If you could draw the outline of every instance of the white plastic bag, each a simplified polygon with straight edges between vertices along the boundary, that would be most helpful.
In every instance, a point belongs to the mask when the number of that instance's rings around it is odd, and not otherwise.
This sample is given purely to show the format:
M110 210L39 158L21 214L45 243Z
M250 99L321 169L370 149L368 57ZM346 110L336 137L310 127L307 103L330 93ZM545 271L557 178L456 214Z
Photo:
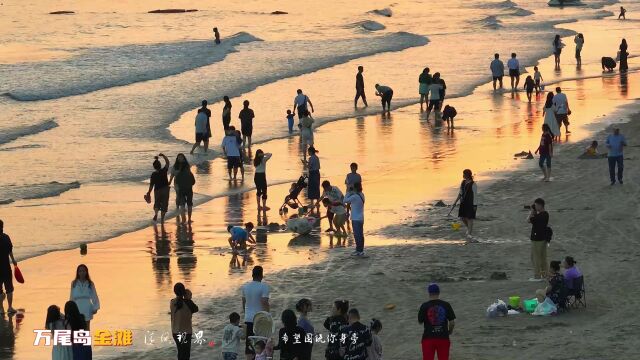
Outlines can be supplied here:
M549 297L545 297L545 301L537 305L536 309L534 310L533 315L542 316L547 316L553 314L557 312L557 307Z
M508 310L507 306L505 302L499 299L496 300L496 301L487 308L486 313L489 318L494 318L500 316L505 316L508 314Z

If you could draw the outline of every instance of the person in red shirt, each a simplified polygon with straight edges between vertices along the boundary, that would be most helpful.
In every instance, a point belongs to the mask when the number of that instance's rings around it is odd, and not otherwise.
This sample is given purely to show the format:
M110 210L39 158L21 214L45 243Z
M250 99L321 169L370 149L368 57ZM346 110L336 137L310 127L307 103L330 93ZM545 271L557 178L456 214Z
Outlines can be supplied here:
M540 154L539 165L542 170L544 176L542 181L549 182L551 174L551 159L553 155L553 135L550 128L547 124L542 124L543 135L542 133L540 144L536 152ZM546 168L544 165L546 161Z

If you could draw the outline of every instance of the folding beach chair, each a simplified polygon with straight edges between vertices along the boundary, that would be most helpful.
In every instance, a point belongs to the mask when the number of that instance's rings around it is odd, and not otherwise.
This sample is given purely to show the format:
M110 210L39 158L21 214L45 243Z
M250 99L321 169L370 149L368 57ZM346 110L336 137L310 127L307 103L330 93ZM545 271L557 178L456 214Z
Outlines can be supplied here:
M567 303L569 307L574 308L578 308L581 306L586 308L587 305L586 300L586 294L584 282L584 275L579 277L572 280L572 288L568 290L567 299Z

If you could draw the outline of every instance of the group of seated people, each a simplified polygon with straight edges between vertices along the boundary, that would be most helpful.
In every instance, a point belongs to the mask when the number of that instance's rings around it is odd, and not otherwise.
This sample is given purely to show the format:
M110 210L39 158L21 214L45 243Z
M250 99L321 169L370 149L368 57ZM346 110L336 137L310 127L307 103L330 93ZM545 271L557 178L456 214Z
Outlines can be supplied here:
M548 276L549 285L544 290L544 295L549 298L560 308L565 308L567 296L575 295L579 295L582 289L577 287L576 280L583 277L582 273L576 265L577 262L570 256L566 256L563 262L557 261L550 261L550 272ZM564 274L561 271L561 263L565 269Z

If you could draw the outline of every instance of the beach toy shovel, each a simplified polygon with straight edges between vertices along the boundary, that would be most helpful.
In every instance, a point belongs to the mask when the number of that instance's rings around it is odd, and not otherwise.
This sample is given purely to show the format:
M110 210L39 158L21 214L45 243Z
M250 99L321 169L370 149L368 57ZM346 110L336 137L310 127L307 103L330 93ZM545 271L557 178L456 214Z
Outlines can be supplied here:
M22 284L23 282L24 284L24 278L18 266L16 265L14 268L14 276L17 282Z

